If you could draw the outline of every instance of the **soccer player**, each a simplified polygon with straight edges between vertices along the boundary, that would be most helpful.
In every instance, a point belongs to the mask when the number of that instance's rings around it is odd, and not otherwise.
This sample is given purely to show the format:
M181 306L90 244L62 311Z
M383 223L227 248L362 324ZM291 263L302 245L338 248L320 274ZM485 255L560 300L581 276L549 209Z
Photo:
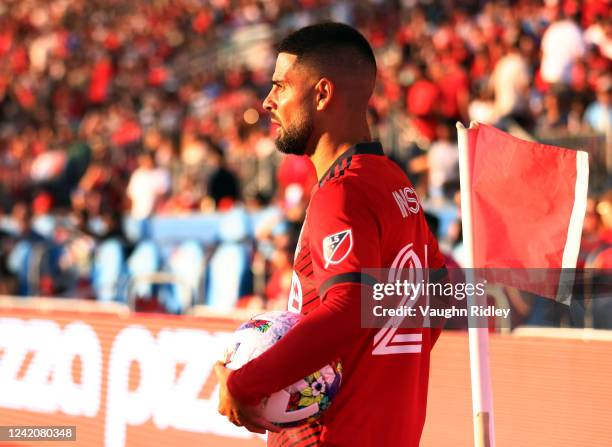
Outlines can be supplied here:
M306 315L287 335L265 353L232 373L219 363L216 368L220 383L220 412L236 424L261 433L269 429L268 446L401 446L418 446L425 419L430 353L440 331L431 329L361 329L361 289L368 286L361 272L364 268L442 267L444 263L436 241L429 229L412 185L398 166L384 155L380 143L372 142L366 118L367 105L376 81L376 62L370 45L358 31L344 24L325 23L302 28L280 42L271 90L263 104L276 126L276 145L281 152L307 155L315 166L319 181L313 192L296 250L288 309ZM299 380L338 358L344 367L342 385L331 406L318 422L280 431L262 417L258 407L263 398Z

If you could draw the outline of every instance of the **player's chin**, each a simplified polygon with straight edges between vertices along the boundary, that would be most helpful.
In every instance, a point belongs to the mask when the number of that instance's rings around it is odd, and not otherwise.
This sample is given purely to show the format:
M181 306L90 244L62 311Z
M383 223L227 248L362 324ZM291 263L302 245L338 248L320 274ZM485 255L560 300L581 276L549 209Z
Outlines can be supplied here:
M291 155L297 155L299 156L307 154L304 146L280 137L275 138L275 144L278 151L284 154Z

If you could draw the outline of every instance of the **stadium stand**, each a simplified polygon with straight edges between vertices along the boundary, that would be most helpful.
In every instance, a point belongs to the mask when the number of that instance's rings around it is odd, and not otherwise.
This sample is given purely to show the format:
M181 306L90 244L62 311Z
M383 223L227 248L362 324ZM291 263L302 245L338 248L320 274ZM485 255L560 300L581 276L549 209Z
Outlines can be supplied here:
M456 121L480 120L529 139L590 152L591 203L583 232L582 260L591 259L612 241L612 198L611 25L606 2L597 0L546 2L398 2L331 2L323 0L292 2L202 2L190 0L121 3L114 0L34 1L3 3L0 12L0 221L0 292L13 295L42 295L116 301L181 314L195 304L223 308L246 305L282 307L277 298L288 293L284 270L293 250L315 175L307 163L293 156L281 157L275 149L260 102L268 90L276 40L294 28L320 20L339 20L357 25L374 46L379 66L379 77L369 116L373 132L388 153L410 176L428 212L439 218L438 236L446 253L462 264L455 137L449 131ZM518 301L503 290L497 299L515 306ZM532 312L533 324L562 324L541 319ZM556 37L564 38L564 54L557 53ZM76 20L84 14L93 20Z

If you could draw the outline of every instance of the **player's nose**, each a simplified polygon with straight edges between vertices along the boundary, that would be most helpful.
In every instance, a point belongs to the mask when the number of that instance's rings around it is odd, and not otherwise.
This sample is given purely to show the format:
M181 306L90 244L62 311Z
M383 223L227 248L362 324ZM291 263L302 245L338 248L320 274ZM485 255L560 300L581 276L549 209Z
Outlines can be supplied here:
M270 92L266 97L263 102L263 108L267 111L272 114L273 110L275 109L276 105L272 98L272 91L270 91Z

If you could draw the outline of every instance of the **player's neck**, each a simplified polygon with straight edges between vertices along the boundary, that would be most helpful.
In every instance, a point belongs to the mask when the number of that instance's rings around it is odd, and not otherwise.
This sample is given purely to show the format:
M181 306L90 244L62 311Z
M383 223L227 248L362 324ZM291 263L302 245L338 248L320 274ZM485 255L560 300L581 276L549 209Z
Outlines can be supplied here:
M358 143L371 141L370 131L366 127L362 132L354 133L354 135L338 138L328 133L322 135L318 143L314 152L310 157L315 167L318 179L321 180L322 176L327 172L336 159L353 146Z

